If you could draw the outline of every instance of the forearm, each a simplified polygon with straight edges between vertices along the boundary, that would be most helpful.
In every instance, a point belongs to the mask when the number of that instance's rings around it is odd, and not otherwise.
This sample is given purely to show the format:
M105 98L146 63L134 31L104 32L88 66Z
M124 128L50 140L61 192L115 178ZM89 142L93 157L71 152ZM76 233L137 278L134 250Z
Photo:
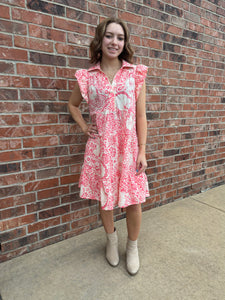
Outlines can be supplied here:
M137 132L138 142L139 152L145 153L146 144L147 134L147 123L146 116L145 114L142 116L138 116L137 119Z
M73 105L69 104L68 106L72 117L77 124L79 125L83 132L85 132L86 131L88 126L83 117L79 108Z

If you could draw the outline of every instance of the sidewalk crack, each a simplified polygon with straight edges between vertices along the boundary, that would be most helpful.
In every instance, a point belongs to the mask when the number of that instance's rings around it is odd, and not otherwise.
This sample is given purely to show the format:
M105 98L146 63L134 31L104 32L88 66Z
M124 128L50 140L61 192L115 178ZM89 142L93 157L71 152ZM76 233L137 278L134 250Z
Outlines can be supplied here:
M209 204L202 201L195 199L192 195L192 199L195 201L205 205L212 208L222 212L225 213L225 210L218 208Z

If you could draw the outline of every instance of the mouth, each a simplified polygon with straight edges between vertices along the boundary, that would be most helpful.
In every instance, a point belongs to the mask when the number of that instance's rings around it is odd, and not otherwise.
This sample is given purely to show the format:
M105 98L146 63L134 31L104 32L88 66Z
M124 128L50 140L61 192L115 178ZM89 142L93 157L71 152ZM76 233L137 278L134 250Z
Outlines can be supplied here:
M113 51L114 52L119 50L115 48L110 48L112 47L108 48L109 51Z

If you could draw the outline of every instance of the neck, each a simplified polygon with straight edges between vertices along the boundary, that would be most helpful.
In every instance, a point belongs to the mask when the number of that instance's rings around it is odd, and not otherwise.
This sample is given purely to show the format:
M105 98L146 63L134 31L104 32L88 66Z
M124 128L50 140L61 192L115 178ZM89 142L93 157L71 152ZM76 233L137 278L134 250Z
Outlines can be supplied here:
M118 58L113 59L109 59L102 57L101 63L100 64L102 69L119 69L121 67L122 63Z

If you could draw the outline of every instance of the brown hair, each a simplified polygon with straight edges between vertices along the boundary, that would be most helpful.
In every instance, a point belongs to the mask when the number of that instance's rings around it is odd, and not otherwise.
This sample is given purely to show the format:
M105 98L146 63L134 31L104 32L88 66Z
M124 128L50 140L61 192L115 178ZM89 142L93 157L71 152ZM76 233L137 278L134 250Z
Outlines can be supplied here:
M107 26L111 23L115 23L120 25L123 29L125 37L124 43L124 47L122 52L119 56L120 61L122 59L130 63L132 63L133 54L134 52L130 44L129 39L129 31L126 25L121 19L115 18L112 17L104 20L98 25L95 32L95 36L90 45L91 58L90 61L93 65L101 61L102 55L102 41L106 31Z

